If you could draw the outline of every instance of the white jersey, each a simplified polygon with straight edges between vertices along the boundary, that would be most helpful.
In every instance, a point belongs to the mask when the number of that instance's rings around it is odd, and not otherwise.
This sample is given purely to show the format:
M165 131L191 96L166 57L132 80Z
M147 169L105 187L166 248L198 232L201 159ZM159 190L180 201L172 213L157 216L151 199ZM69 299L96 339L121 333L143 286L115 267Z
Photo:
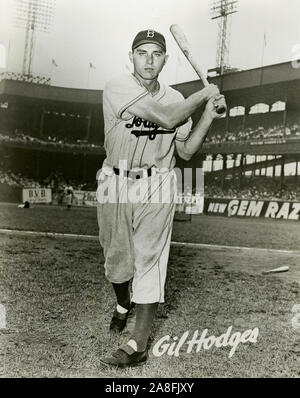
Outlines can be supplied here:
M177 128L171 129L165 129L153 123L134 116L126 111L129 107L142 98L148 95L161 104L166 105L182 101L184 98L181 93L167 86L160 84L160 89L158 93L152 97L151 95L133 74L124 74L108 82L104 89L103 100L103 109L105 128L105 140L104 145L107 157L104 162L103 166L114 167L118 167L120 161L127 161L128 169L139 168L149 168L153 167L173 169L175 165L175 140L184 141L188 139L191 130L192 122L190 117L186 123Z

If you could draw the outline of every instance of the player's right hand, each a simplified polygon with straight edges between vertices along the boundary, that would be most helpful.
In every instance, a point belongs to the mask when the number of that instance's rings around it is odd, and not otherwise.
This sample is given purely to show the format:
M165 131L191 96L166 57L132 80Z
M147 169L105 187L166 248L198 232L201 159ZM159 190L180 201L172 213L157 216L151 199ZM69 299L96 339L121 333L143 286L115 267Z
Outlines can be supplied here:
M211 98L215 97L220 94L220 92L218 88L219 87L214 84L209 84L209 86L207 86L203 89L202 90L202 94L203 94L206 101L210 100Z

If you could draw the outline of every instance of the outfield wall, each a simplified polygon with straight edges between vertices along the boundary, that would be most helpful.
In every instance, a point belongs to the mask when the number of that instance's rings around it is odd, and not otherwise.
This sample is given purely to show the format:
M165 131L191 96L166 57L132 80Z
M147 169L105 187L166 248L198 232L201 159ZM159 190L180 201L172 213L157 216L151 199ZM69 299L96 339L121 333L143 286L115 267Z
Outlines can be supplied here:
M259 217L264 218L294 220L300 220L300 202L275 200L257 200L213 198L206 198L204 202L204 214L209 215L218 215L230 217L257 218Z
M22 188L18 187L10 186L6 184L2 183L0 183L0 202L17 203L21 203L22 199Z

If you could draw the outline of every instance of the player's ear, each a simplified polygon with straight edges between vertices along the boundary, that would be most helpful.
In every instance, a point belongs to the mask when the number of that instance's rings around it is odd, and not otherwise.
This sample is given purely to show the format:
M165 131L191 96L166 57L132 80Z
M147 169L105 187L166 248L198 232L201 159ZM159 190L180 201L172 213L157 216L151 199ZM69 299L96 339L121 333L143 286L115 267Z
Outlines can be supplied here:
M169 58L169 55L165 54L164 65L166 64Z
M131 63L133 63L133 53L131 50L129 53L129 58Z

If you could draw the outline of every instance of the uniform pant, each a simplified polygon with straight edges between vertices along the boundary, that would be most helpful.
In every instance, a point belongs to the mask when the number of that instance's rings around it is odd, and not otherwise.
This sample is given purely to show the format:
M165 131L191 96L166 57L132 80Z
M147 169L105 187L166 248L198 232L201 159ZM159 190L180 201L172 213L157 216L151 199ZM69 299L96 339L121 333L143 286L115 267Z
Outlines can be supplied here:
M159 302L164 302L164 289L167 271L167 267L175 207L176 185L176 175L174 171L169 171L146 178L142 178L138 180L118 176L112 173L106 173L102 171L98 184L97 197L98 201L97 214L99 229L99 240L104 252L105 260L105 274L108 280L113 283L123 283L133 278L132 287L133 292L132 301L139 304ZM105 203L105 192L111 191L111 199Z

